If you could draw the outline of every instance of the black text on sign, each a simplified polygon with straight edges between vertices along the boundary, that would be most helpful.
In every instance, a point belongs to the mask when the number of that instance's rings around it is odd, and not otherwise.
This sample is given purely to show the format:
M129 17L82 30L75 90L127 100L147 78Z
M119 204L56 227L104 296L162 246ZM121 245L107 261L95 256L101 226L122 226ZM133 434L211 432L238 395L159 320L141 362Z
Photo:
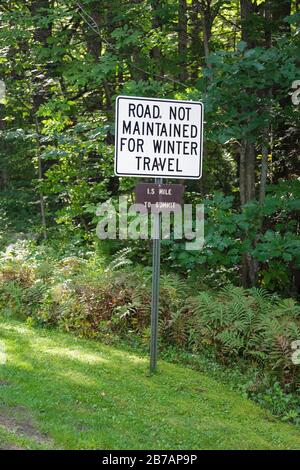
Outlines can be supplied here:
M116 103L116 131L115 154L115 173L119 176L154 177L185 178L197 179L201 177L202 171L203 129L203 106L202 102L169 100L119 96Z

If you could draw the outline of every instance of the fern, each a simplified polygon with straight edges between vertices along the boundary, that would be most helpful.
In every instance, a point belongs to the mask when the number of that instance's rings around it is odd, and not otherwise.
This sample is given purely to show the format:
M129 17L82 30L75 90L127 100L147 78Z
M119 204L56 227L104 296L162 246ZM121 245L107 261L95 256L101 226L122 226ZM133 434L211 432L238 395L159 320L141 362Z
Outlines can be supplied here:
M105 271L115 271L130 265L132 264L132 262L128 257L128 255L132 252L131 248L125 248L121 250L120 250L112 256L112 260L111 261L106 268Z

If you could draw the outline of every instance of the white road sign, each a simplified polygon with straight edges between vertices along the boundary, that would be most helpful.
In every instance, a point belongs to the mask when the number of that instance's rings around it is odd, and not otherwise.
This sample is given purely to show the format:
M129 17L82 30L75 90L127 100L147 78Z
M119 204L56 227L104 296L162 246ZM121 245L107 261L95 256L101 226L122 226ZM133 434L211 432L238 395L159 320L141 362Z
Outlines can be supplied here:
M116 129L115 152L115 174L119 176L150 177L163 177L185 179L201 179L202 171L203 131L203 120L204 108L202 102L169 100L126 96L118 96L116 103Z

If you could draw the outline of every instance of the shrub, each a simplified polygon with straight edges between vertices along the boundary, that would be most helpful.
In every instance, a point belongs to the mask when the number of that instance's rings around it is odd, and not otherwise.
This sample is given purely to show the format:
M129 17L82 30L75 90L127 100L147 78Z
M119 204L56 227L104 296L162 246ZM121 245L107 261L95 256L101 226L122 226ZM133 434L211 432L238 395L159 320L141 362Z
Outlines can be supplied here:
M0 310L3 314L20 316L41 325L53 325L81 336L111 340L116 336L124 338L137 338L148 343L150 332L151 285L151 270L131 263L127 258L128 249L114 256L108 265L92 256L86 257L67 256L61 259L47 257L47 262L41 252L29 244L20 243L13 247L0 258ZM262 289L245 289L229 285L220 289L205 290L199 281L191 283L176 274L161 274L160 312L159 323L161 348L173 346L179 351L214 356L222 365L241 364L243 368L245 363L269 377L272 385L254 384L250 392L275 410L275 405L270 402L275 393L271 393L271 398L265 394L266 386L269 391L275 382L280 384L281 390L295 393L300 383L300 368L292 363L291 342L300 339L300 306L292 299L283 299ZM286 399L280 398L286 417Z
M205 285L219 287L231 282L237 285L241 283L240 274L243 255L249 252L259 265L257 285L272 291L279 292L283 295L299 295L299 287L295 281L300 268L299 210L300 206L300 179L293 179L269 186L264 204L260 205L258 201L251 201L240 210L235 207L233 196L225 196L221 193L215 193L205 199L200 199L199 194L187 193L186 197L195 204L203 203L205 207L205 243L201 252L185 251L183 242L163 242L162 256L167 263L179 272L189 275L196 271L196 276L202 278Z
M181 314L184 319L185 330L187 339L186 346L195 351L200 351L208 347L213 349L220 360L225 363L228 359L236 360L243 358L270 371L277 376L283 386L290 384L297 385L300 381L300 369L293 364L291 358L292 354L291 343L300 338L300 306L292 299L279 300L277 296L271 295L264 290L255 288L247 290L232 286L228 286L217 292L201 292L196 296L187 300L186 305ZM173 319L174 328L180 319L178 312Z

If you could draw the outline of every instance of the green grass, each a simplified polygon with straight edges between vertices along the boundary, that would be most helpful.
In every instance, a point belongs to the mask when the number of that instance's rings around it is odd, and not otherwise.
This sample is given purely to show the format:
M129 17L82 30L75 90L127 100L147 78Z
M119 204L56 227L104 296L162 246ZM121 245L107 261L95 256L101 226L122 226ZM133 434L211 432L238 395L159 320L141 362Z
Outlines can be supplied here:
M0 324L0 340L7 353L7 363L0 366L0 447L18 447L32 449L48 448L69 449L272 449L300 449L300 429L291 425L280 423L267 412L209 377L186 368L164 362L159 362L159 374L148 377L148 358L91 341L81 339L53 330L32 329L20 322L1 319Z

